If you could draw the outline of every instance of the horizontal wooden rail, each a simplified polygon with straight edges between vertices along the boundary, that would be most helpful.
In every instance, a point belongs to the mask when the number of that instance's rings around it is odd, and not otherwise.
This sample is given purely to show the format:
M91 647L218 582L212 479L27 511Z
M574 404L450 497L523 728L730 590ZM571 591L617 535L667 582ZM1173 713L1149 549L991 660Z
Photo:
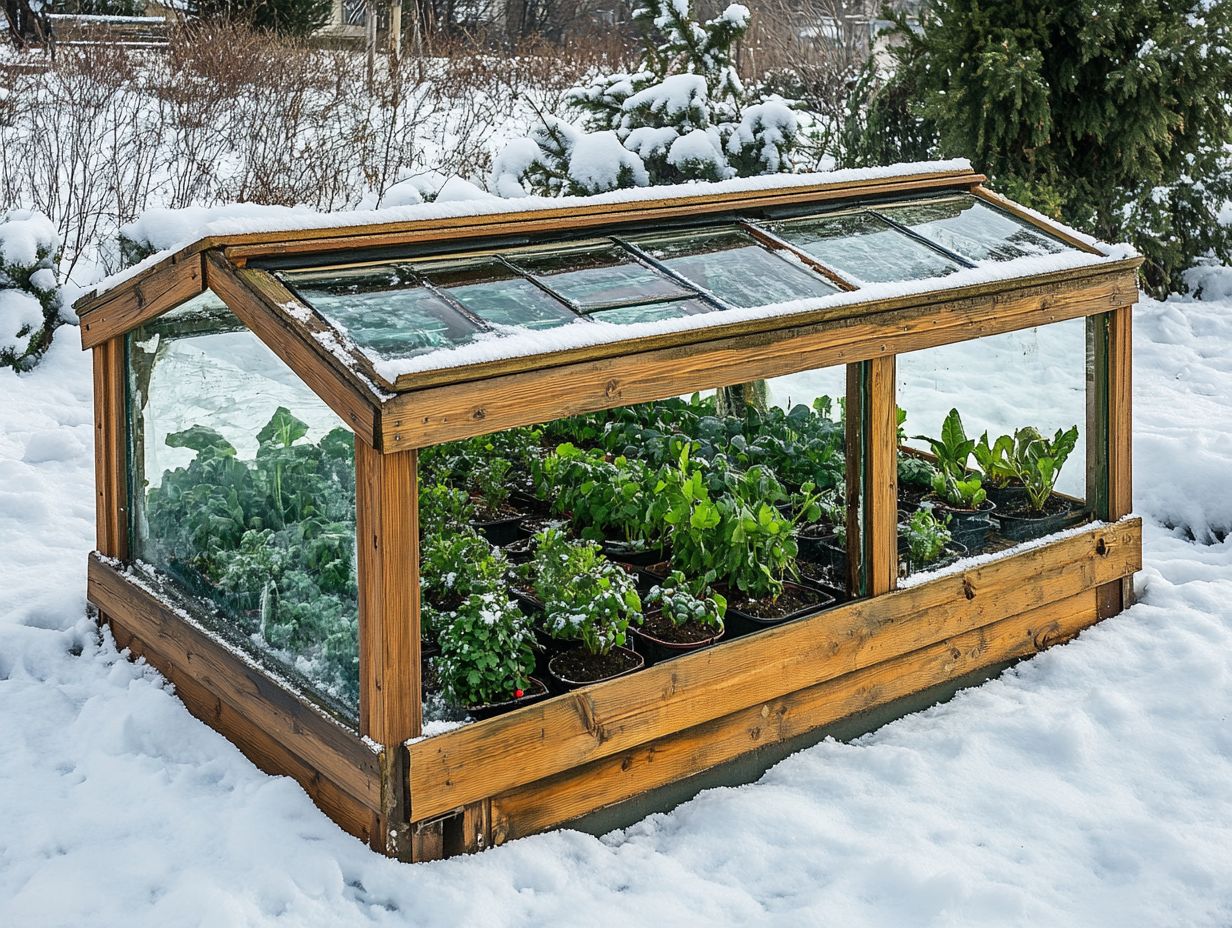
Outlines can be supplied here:
M192 623L110 563L93 554L88 563L87 593L89 601L107 616L121 646L128 646L175 683L190 710L243 748L250 758L271 772L295 776L315 799L319 792L348 804L348 820L370 822L381 807L381 758L357 734L306 705L302 697L253 665L250 659Z
M401 393L384 404L381 418L382 444L387 450L425 446L590 411L650 401L701 390L927 348L1096 314L1132 303L1136 294L1135 258L1080 277L1051 279L1045 283L1019 280L981 286L974 295L949 292L828 310L829 318L810 322L804 317L788 328L782 318L759 324L780 326L769 331L753 331L687 344L497 376Z
M779 697L900 656L965 632L1066 599L1136 572L1141 567L1141 524L1138 519L1103 525L904 590L838 607L827 612L656 666L628 677L543 702L492 720L409 743L412 820L427 819Z
M781 743L850 716L1005 661L1023 657L1067 639L1097 620L1095 590L1088 591L963 633L915 651L760 704L508 792L491 800L492 843L496 844L561 825L593 811L683 779L766 746Z
M106 294L105 298L90 302L88 311L80 311L80 335L83 349L88 349L129 331L203 292L205 288L202 255L195 254L176 261L169 261L133 283Z

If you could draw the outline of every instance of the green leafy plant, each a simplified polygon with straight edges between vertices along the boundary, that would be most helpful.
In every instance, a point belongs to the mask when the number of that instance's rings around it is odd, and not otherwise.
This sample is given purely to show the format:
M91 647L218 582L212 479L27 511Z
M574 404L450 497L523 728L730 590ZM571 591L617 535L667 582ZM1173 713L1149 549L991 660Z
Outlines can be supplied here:
M421 532L425 537L455 530L468 525L477 518L474 503L465 491L441 482L428 483L421 481L419 489L419 513Z
M1015 443L1015 436L1007 435L1000 436L990 443L988 433L984 432L973 449L973 453L982 476L983 483L990 487L1003 488L1018 479L1012 460Z
M940 437L933 437L922 435L914 436L927 441L936 459L937 472L932 479L932 489L944 502L957 508L976 509L986 500L987 494L983 488L980 476L968 472L968 464L977 443L968 437L957 409L952 408L943 422Z
M900 540L905 547L910 561L917 566L932 563L940 557L946 545L950 543L952 536L944 521L929 510L922 508L913 513L909 519L898 526Z
M549 529L536 535L536 548L533 560L523 567L536 595L543 604L545 629L554 638L579 642L591 655L607 655L614 647L624 646L629 624L642 622L642 604L633 579L625 570L602 556L598 545L591 542L568 540L559 530Z
M569 516L580 537L591 540L617 539L634 548L649 548L660 541L665 525L657 510L653 476L642 462L620 456L611 459L602 451L585 451L565 443L543 460L542 479L556 489L552 507L556 513Z
M1045 438L1037 429L1029 427L1016 430L1014 437L1014 448L1010 460L1015 476L1024 486L1031 510L1042 513L1053 492L1062 467L1076 446L1078 430L1076 425L1067 430L1058 430L1051 440Z
M718 630L723 627L723 619L726 612L726 598L702 584L690 583L681 571L673 570L661 583L651 588L645 599L645 605L648 609L657 606L665 617L678 627L692 623Z
M420 574L421 595L425 601L442 610L456 609L462 601L475 594L486 594L503 588L510 566L503 552L493 546L476 531L467 526L453 531L424 537L421 551Z
M970 475L963 479L957 479L945 472L938 472L933 479L932 490L943 502L958 509L976 510L987 500L987 492L982 486L978 475Z
M506 592L494 590L471 594L441 622L438 633L441 655L434 659L444 697L458 706L472 707L508 701L521 697L528 686L535 663L533 629L526 617Z

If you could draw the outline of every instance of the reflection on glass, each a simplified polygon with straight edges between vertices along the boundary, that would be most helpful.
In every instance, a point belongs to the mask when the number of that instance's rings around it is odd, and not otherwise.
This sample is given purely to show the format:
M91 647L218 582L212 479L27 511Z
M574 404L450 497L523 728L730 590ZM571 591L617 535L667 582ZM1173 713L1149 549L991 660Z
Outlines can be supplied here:
M640 304L593 312L590 317L597 321L618 324L628 324L650 322L707 312L711 310L711 306L699 300L688 300L659 303Z
M898 223L974 262L1010 260L1021 257L1055 254L1069 249L1063 242L1012 216L988 205L973 197L966 195L877 210Z
M343 271L290 273L285 278L303 299L334 323L362 349L379 359L407 358L435 349L465 344L479 332L479 327L460 314L434 293L418 284L405 268L388 266L380 268Z
M674 280L642 264L626 251L614 246L601 246L582 249L516 257L511 259L517 266L536 276L562 298L575 304L584 311L611 306L693 295L690 291Z
M356 579L354 439L335 414L266 347L224 309L197 301L133 332L128 338L129 436L134 491L130 537L135 558L171 578L209 612L203 616L223 638L310 689L347 716L358 717L358 604Z
M945 276L961 269L956 261L903 233L881 218L867 211L849 214L781 222L770 227L775 234L832 267L859 281L878 282L920 279Z
M694 284L733 306L751 307L827 295L838 291L820 276L764 247L743 230L729 229L638 238L632 241L653 257Z
M421 274L468 310L489 324L537 329L549 328L577 321L576 314L531 282L519 276L508 267L493 259L438 267L419 268Z

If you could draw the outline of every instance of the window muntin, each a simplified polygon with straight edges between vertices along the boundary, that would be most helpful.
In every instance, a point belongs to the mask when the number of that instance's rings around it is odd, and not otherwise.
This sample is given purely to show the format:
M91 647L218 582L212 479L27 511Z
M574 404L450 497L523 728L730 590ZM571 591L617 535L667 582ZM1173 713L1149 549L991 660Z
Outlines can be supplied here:
M583 312L693 296L693 291L658 271L642 263L626 250L614 244L526 255L510 256L510 262L535 277L545 286Z
M442 266L421 266L416 270L442 292L488 325L544 329L579 321L577 315L561 302L499 260L485 260L460 262Z

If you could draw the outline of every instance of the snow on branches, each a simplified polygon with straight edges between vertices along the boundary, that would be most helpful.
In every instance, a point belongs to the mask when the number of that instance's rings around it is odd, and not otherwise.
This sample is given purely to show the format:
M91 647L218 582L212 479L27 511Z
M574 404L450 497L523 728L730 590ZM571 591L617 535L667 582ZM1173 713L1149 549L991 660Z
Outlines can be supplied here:
M797 125L794 113L780 98L749 99L735 69L733 46L749 26L749 9L736 3L704 24L692 19L688 0L642 0L633 15L645 33L644 58L635 72L602 75L568 93L568 102L584 116L582 129L546 114L530 135L510 142L495 161L490 186L500 196L596 194L624 187L716 180L791 170Z
M59 238L54 225L44 214L27 210L0 211L0 365L24 369L31 366L50 341L51 332L59 321L61 295L55 269L59 248Z

